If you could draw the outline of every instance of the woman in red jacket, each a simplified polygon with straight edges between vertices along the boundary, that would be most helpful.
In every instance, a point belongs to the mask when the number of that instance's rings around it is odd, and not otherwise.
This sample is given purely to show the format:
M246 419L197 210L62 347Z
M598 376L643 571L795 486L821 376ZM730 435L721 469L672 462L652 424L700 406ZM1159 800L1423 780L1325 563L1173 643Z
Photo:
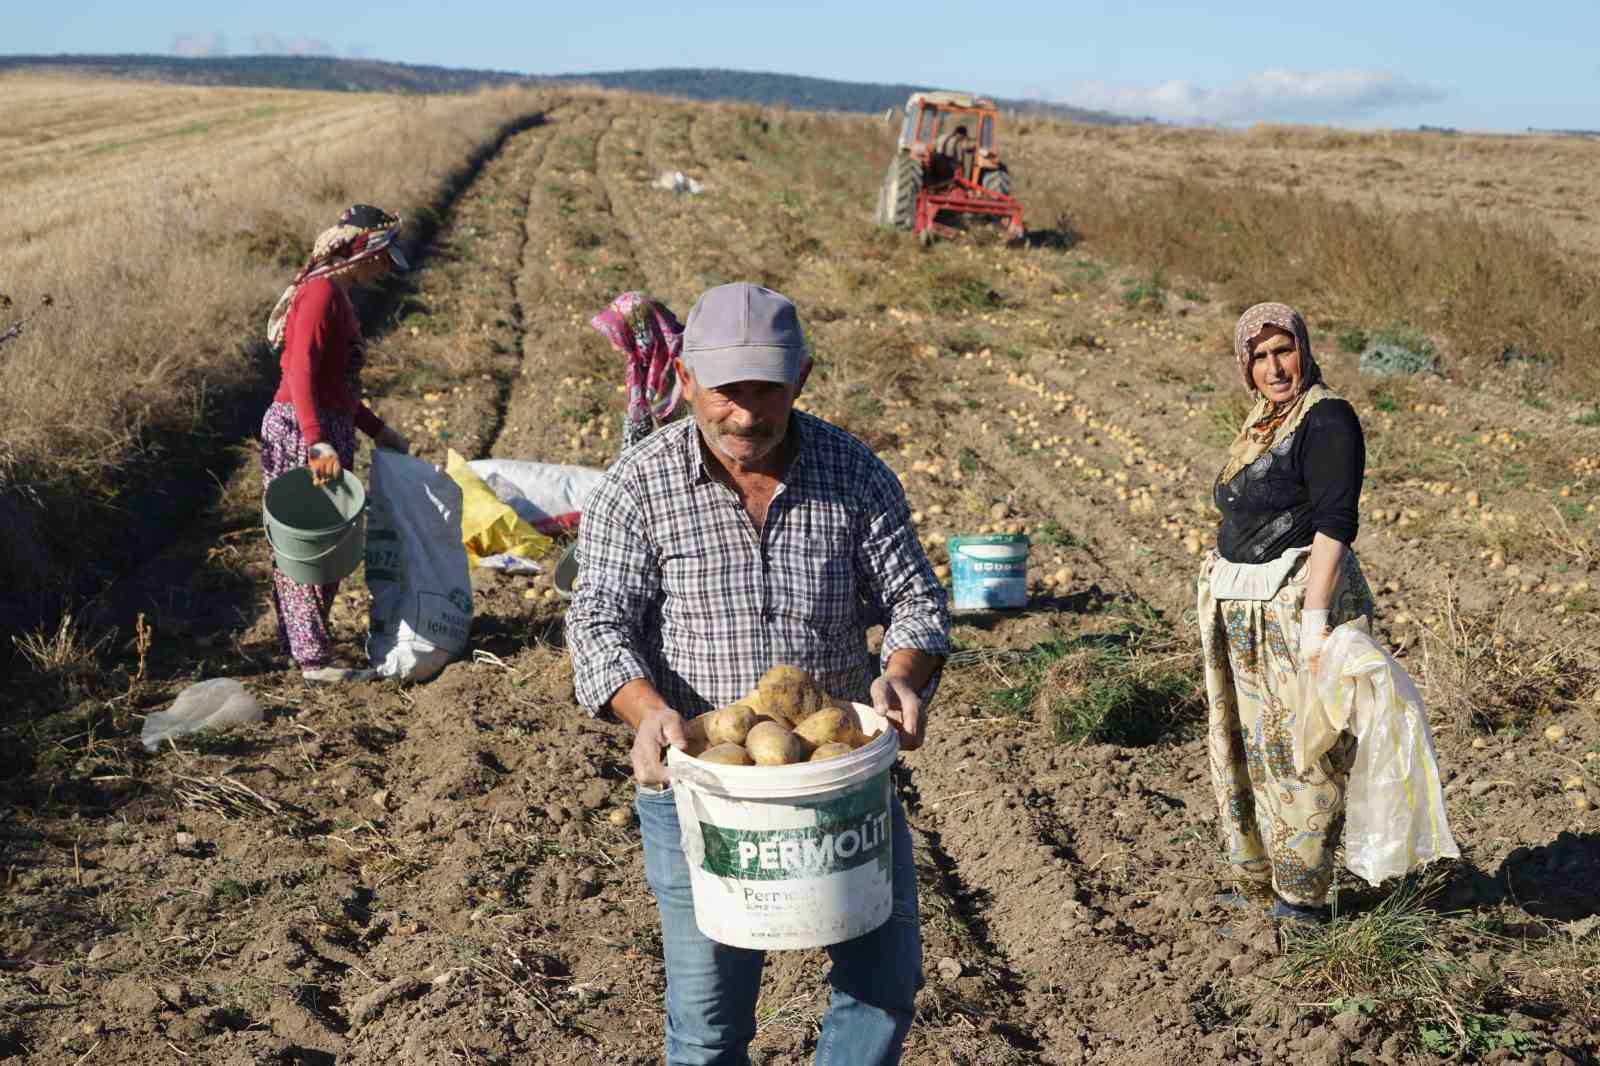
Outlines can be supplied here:
M360 372L364 359L364 341L349 291L352 287L374 284L392 269L405 270L407 265L395 242L400 228L400 218L368 205L355 205L342 214L337 224L320 234L306 263L282 295L268 321L268 343L275 349L282 347L280 386L262 421L263 488L276 477L298 466L308 466L316 483L323 484L354 465L357 427L379 446L402 452L410 450L405 437L386 425L360 400ZM338 585L299 585L274 568L273 581L279 640L309 682L330 683L368 678L372 673L332 665L328 621Z

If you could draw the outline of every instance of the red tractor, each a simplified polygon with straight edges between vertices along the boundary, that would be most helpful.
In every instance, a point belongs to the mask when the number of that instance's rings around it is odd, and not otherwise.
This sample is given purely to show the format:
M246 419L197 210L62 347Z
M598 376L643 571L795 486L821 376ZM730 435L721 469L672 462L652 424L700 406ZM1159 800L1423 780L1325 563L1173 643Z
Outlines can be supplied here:
M909 97L895 155L891 161L878 198L875 221L883 225L912 230L924 245L936 235L953 232L937 220L942 212L1004 219L1009 238L1020 241L1025 235L1022 206L1011 194L1011 175L995 149L996 104L991 100L959 92L918 92Z

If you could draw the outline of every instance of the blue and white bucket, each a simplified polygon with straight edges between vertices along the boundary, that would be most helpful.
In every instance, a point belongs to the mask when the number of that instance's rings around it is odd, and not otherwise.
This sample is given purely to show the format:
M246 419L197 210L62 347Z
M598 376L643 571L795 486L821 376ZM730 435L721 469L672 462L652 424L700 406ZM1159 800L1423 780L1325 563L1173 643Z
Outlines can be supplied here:
M1025 534L985 534L950 537L947 542L952 578L954 610L969 610L1019 608L1026 606L1028 598L1026 580L1029 539Z

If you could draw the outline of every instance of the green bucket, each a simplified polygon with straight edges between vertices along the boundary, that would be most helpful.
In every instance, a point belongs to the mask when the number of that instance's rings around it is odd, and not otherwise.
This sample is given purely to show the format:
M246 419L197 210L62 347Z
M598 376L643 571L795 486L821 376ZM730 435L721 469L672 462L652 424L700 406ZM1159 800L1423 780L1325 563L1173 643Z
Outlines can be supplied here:
M366 494L361 482L347 471L326 485L315 485L308 467L297 467L275 478L268 486L264 498L264 527L279 570L297 584L332 585L352 573L364 558Z

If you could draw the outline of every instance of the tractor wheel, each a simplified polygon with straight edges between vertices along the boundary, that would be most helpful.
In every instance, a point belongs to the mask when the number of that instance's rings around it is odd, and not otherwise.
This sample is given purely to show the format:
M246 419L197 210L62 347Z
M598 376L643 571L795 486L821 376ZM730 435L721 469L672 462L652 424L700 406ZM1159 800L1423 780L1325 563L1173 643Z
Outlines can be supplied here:
M996 169L985 171L981 177L981 184L986 189L999 195L1011 196L1011 181L1008 170L1003 166Z
M920 162L903 153L896 155L889 165L880 193L877 220L880 224L906 230L912 229L915 221L917 199L923 182L923 169Z

